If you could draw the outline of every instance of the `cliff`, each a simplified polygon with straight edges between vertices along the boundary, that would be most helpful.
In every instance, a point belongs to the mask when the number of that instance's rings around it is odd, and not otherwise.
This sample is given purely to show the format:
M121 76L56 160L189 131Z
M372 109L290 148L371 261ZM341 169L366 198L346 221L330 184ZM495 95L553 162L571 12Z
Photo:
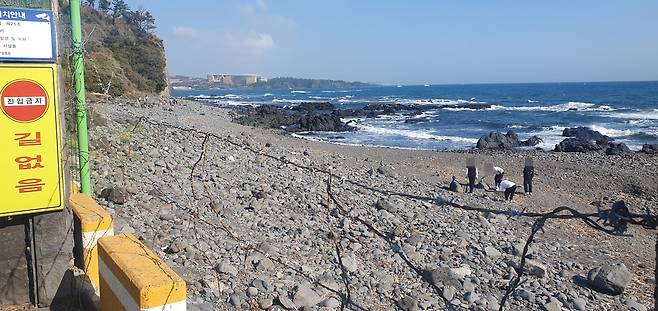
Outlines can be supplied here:
M86 1L81 13L82 18L85 59L85 79L87 92L116 96L148 94L169 94L165 52L163 42L153 32L155 21L151 14L144 10L131 11L122 1L115 1L108 7L97 7L89 5L90 1ZM71 84L71 72L70 56L72 51L71 46L70 21L68 1L60 0L59 33L60 55L67 85Z

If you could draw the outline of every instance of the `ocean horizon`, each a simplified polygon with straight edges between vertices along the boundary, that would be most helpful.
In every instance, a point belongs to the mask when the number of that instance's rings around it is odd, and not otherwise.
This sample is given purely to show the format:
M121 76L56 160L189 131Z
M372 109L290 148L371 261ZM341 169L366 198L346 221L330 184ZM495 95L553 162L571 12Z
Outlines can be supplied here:
M408 85L379 85L350 89L252 89L174 90L171 95L229 108L268 105L290 107L305 102L330 102L338 109L359 109L371 104L388 104L413 105L421 108L413 111L401 111L372 118L352 118L343 120L355 126L357 130L352 132L315 132L297 133L300 138L341 144L436 150L463 150L473 148L479 137L490 132L506 132L513 129L523 139L536 135L544 140L538 147L544 150L552 150L557 143L564 139L561 135L564 128L582 126L589 127L628 145L632 150L640 150L643 144L658 144L658 81L596 82L502 83ZM457 104L472 104L479 107L450 107Z

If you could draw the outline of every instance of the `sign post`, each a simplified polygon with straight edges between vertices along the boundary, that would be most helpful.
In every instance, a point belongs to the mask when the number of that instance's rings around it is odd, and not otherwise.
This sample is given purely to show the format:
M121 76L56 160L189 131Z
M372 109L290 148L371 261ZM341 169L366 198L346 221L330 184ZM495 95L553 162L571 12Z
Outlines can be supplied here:
M25 61L46 62L55 62L56 51L55 46L54 16L52 11L32 10L8 8L0 8L0 61L7 62Z
M82 43L82 32L80 10L80 1L71 1L69 4L70 9L73 55L72 59L73 71L73 78L75 93L78 140L80 175L80 192L86 194L91 194L91 172L88 147L89 147L87 120L86 94L84 72L84 53Z
M73 238L68 230L73 226L70 211L66 209L65 185L62 158L62 138L59 103L59 81L55 29L58 4L50 0L0 0L0 148L2 156L0 160L0 231L0 281L6 288L0 292L0 306L29 303L38 306L49 306L57 301L63 301L72 298L69 285L72 281L66 272L70 263Z
M0 161L0 171L4 172L0 184L0 217L64 209L64 186L61 153L61 135L57 92L58 88L57 77L57 66L53 64L0 64L0 71L0 131L0 145L5 155Z

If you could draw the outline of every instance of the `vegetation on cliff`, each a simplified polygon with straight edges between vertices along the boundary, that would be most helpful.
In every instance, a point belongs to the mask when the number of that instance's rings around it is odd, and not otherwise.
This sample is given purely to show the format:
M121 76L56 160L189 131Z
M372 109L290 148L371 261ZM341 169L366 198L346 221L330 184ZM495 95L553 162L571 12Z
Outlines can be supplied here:
M155 28L155 20L151 13L143 9L131 10L123 0L101 0L97 2L93 0L85 0L82 9L82 17L85 58L85 79L87 91L91 92L116 96L146 93L162 93L168 91L167 82L166 61L163 43L153 32ZM60 0L60 46L62 54L62 67L68 71L65 78L67 84L71 84L70 57L71 53L70 24L68 1Z

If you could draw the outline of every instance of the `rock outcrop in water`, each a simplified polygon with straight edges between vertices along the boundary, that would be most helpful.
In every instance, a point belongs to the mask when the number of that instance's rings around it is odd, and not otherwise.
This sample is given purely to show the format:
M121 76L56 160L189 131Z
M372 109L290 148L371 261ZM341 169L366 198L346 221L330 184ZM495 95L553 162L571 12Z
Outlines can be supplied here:
M354 128L341 121L340 116L335 110L329 114L317 114L316 111L326 111L326 108L334 108L330 103L322 103L318 104L312 103L304 103L292 109L286 109L269 106L251 107L239 111L238 116L234 118L234 122L244 125L257 127L274 128L282 128L290 132L313 131L324 131L341 132L354 130Z
M570 137L584 140L595 141L599 144L604 144L614 140L609 137L604 135L599 132L586 127L576 127L574 128L567 128L563 130L562 136L566 137Z
M641 152L649 154L658 154L658 144L644 144L642 147Z
M244 125L271 128L283 128L289 132L312 131L327 131L338 132L351 131L355 128L340 120L343 118L358 117L373 118L383 115L402 114L413 116L420 114L424 111L445 108L478 109L485 109L492 106L488 104L472 103L442 104L415 104L411 105L395 104L371 104L359 109L350 109L342 110L338 109L332 104L328 102L306 102L290 108L285 108L269 106L249 107L237 111L237 115L232 121Z
M477 149L500 150L510 150L516 147L535 146L541 142L542 142L541 138L534 136L530 137L529 139L524 141L520 140L518 136L515 132L510 130L505 134L497 132L491 132L487 135L481 136L476 145Z
M569 137L556 145L554 150L560 152L603 152L607 155L621 155L633 152L623 143L613 143L614 139L590 128L584 127L576 127L574 128L567 128L563 130L562 136Z

